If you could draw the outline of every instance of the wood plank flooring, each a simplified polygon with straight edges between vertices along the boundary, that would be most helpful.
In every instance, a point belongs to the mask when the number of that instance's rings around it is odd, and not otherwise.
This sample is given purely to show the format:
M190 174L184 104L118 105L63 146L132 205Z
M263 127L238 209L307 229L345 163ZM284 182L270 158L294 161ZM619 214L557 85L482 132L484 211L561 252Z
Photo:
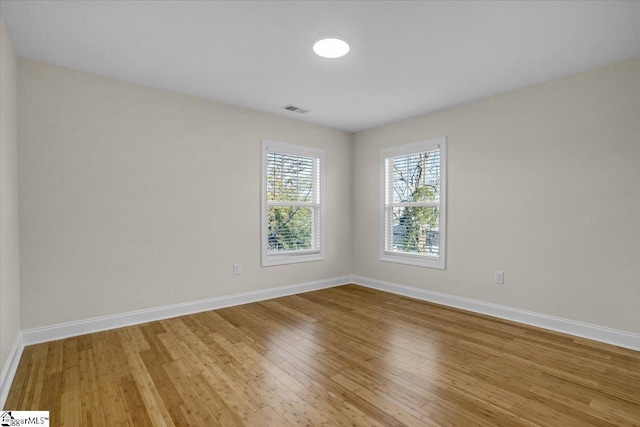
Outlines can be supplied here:
M329 289L82 336L26 347L5 407L18 410L50 410L51 426L286 426L290 425L419 426L640 426L640 352L633 351L351 285Z

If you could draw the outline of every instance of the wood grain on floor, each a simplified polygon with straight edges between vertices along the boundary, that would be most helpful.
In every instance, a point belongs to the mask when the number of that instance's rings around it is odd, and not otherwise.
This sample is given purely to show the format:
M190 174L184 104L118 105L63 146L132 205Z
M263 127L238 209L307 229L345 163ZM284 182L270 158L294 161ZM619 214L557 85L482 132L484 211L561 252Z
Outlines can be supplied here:
M5 407L17 410L50 410L51 426L285 426L289 425L420 426L640 426L640 353L629 350L352 285L323 290L34 345L25 348Z

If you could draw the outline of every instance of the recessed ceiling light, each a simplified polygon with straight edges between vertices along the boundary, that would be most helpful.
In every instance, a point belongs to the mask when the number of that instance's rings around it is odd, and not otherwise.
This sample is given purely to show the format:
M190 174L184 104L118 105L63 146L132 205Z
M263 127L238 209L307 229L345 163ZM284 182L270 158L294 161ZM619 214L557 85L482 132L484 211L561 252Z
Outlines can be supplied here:
M336 38L324 38L319 40L313 45L313 49L316 54L322 57L332 59L339 58L345 55L349 52L350 48L347 42L343 40Z

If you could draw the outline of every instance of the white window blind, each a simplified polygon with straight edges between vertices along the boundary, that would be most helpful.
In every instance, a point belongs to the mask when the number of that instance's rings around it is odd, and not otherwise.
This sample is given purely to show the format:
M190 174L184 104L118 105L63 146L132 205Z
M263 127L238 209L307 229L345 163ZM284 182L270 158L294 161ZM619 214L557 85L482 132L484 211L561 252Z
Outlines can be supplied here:
M444 156L445 138L437 139L383 150L382 157L383 192L381 238L381 259L391 261L440 268L444 268L444 226L445 216Z
M263 265L279 264L293 262L307 261L318 259L322 252L321 231L322 220L321 197L322 166L321 162L322 152L318 150L270 141L263 141L263 164L264 168L263 179Z

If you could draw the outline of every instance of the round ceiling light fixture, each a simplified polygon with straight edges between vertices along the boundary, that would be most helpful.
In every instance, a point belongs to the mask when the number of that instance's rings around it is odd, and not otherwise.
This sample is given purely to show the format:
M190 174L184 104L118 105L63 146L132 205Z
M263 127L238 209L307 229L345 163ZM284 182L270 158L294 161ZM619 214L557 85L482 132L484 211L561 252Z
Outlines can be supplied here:
M346 41L336 38L332 37L330 38L324 38L317 41L313 46L313 51L318 55L324 58L334 59L339 58L344 56L348 53L350 49L349 45Z

